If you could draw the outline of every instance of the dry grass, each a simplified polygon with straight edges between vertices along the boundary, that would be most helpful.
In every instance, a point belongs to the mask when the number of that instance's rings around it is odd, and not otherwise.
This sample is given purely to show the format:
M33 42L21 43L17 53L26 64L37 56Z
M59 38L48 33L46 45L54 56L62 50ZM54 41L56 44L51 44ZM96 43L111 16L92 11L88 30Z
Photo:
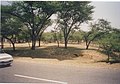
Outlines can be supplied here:
M85 46L83 42L83 44L68 44L68 49L66 49L64 48L64 44L60 44L60 46L58 49L57 44L53 43L46 44L42 44L42 46L41 47L37 47L36 50L31 50L28 44L26 43L16 44L16 51L12 51L11 47L10 49L10 44L6 43L5 46L7 50L7 52L11 54L16 57L16 56L19 57L25 57L40 58L48 58L62 60L73 60L74 58L78 58L79 60L79 57L81 61L81 59L84 60L93 60L95 61L100 60L106 57L106 56L102 54L97 51L96 51L94 47L90 47L90 49L89 50L85 50Z
M21 44L16 44L16 51L12 51L12 50L9 44L7 42L5 45L6 52L10 53L11 54L15 57L16 60L22 60L22 62L24 58L24 61L28 61L29 63L29 59L30 60L34 62L38 62L52 64L65 64L74 65L78 66L82 64L83 65L92 66L90 65L98 67L99 66L105 67L105 66L107 67L118 68L120 67L120 63L110 65L104 62L100 62L100 61L108 59L107 58L107 56L105 54L98 52L96 47L91 47L91 45L89 50L85 50L85 46L84 42L83 44L68 44L68 49L64 49L64 45L62 44L61 43L59 48L58 49L57 44L53 43L46 44L42 44L41 47L37 47L36 50L32 50L30 49L28 44L27 43Z

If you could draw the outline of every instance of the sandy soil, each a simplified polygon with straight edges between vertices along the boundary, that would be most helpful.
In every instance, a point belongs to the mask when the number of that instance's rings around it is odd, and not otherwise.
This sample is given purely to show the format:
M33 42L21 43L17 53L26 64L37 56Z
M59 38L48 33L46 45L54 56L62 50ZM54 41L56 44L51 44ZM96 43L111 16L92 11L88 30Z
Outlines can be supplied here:
M120 63L112 64L103 63L103 62L96 63L90 62L92 63L88 62L83 62L85 61L81 62L79 59L81 58L79 56L77 59L71 60L65 60L61 61L56 59L49 59L35 58L34 59L29 57L17 57L13 59L15 60L13 61L24 62L38 63L43 64L48 64L49 66L49 64L54 66L55 65L59 65L57 66L61 65L64 66L68 66L83 67L87 67L100 68L111 69L115 69L120 70ZM93 61L92 59L91 61Z
M45 64L60 65L69 66L73 66L80 67L78 66L89 67L94 67L98 68L98 67L102 68L113 69L119 69L120 71L120 63L113 64L109 64L104 62L98 62L96 61L104 60L108 57L107 56L101 53L94 50L82 50L82 56L77 57L72 59L64 60L59 60L54 58L54 59L41 58L37 58L23 57L15 57L14 60L16 61L25 62L38 63ZM77 45L79 44L68 44L68 46L72 47L81 48L85 48L85 44L84 43L82 44ZM42 44L42 47L40 48L44 48L50 46L57 46L57 44L50 43L48 44ZM26 43L22 44L16 44L17 47L28 47L30 46ZM10 44L5 44L5 47L10 47ZM90 48L94 48L94 49L97 47L90 46ZM64 44L60 44L60 46L64 46Z

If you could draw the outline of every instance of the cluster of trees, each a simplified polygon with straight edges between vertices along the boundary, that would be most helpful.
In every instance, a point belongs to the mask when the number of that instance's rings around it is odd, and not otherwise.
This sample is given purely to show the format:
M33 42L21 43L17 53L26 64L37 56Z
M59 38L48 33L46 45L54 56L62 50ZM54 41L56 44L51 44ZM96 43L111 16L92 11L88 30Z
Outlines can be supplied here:
M2 16L3 18L7 16L4 15L7 15L18 18L23 24L27 26L28 32L28 33L30 36L32 42L32 46L31 49L34 50L35 50L36 42L39 38L40 41L42 34L46 28L50 25L51 25L51 21L50 17L54 14L56 14L58 15L58 19L56 24L58 24L60 28L63 32L65 44L65 48L67 48L67 44L69 39L69 35L71 32L71 30L75 29L77 25L78 27L80 24L89 20L91 20L91 15L93 12L92 10L94 7L90 5L90 2L69 2L65 1L59 2L51 1L47 2L41 1L24 1L22 2L12 2L12 4L11 5L3 6L1 8ZM3 22L5 21L6 24L6 19L1 22L5 23ZM5 27L3 26L1 27L5 29ZM4 34L1 35L4 37ZM18 28L20 27L15 27Z
M18 42L32 42L31 50L35 50L36 45L36 41L39 41L39 47L40 45L41 40L51 42L51 41L59 43L58 44L58 48L60 43L60 42L64 42L66 48L69 41L75 41L79 43L82 39L86 44L86 49L88 49L90 44L93 42L94 42L97 44L106 51L107 51L108 55L109 56L111 52L120 52L120 29L116 29L112 27L111 28L110 22L107 21L103 19L99 19L95 22L90 24L90 31L86 32L85 32L81 30L80 29L81 24L90 21L88 20L92 20L92 15L94 7L88 2L84 1L80 2L76 1L76 2L69 1L71 2L66 1L62 1L58 2L54 1L21 1L17 2L13 2L9 5L2 5L1 8L1 41L3 45L3 38L5 38L9 40L12 44L13 46L13 50L15 50L15 43ZM47 33L44 33L44 32L49 25L50 27L53 23L56 24L51 32ZM50 17L54 15L58 18L53 21Z
M63 45L64 41L64 36L62 32L61 31L57 32L54 30L50 31L52 32L47 32L43 33L41 40L41 41L49 43L57 43L58 45L59 48L59 44L62 43ZM74 31L74 32L70 34L68 43L75 43L79 44L84 41L84 38L83 40L85 32L83 31Z

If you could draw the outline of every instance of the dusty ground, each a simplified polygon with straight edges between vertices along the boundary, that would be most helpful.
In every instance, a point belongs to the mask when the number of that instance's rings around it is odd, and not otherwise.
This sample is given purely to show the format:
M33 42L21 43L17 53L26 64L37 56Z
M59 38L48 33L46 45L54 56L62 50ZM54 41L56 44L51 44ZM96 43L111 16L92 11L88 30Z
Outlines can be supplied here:
M59 65L57 66L61 65L66 66L71 66L82 67L80 66L85 67L90 67L99 68L112 69L116 69L120 70L120 63L113 64L109 64L104 62L93 62L95 61L91 59L91 61L88 57L87 59L85 58L79 57L75 58L72 60L65 60L61 61L57 59L53 59L39 58L24 57L15 57L14 59L15 61L26 62L37 63L46 64Z
M110 64L103 62L99 62L97 61L106 60L107 58L107 56L105 54L101 53L96 50L97 48L92 46L91 48L91 45L89 50L85 50L85 46L84 42L83 44L69 44L68 47L71 47L67 49L67 50L63 48L57 48L57 44L53 43L46 44L42 44L41 47L37 47L37 50L36 51L32 51L29 49L25 51L21 50L22 49L29 48L29 45L26 43L23 44L16 44L16 46L19 51L18 51L14 53L12 53L14 56L15 61L28 62L29 62L33 63L38 62L42 64L47 64L60 65L71 66L75 66L80 67L78 66L89 67L96 67L112 69L119 69L120 71L120 63ZM5 44L5 46L8 50L10 48L10 44L6 43L8 44ZM62 47L65 45L61 44L60 47ZM31 57L34 56L36 57Z

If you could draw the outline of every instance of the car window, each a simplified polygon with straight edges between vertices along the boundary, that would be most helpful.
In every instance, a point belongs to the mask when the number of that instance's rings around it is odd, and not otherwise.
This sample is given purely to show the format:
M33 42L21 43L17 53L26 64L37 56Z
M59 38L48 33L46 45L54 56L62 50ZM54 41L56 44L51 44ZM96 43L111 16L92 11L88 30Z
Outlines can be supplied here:
M5 52L1 49L0 48L0 53L4 53Z

